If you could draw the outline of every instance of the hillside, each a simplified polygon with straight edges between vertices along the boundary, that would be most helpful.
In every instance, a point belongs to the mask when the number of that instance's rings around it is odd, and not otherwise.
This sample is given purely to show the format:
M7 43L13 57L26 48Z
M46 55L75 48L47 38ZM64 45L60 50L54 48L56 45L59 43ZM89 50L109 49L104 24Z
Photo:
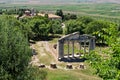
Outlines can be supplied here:
M22 3L27 4L72 4L85 3L120 3L120 0L0 0L0 3L11 3L20 4L18 3L22 4L20 3L24 4Z

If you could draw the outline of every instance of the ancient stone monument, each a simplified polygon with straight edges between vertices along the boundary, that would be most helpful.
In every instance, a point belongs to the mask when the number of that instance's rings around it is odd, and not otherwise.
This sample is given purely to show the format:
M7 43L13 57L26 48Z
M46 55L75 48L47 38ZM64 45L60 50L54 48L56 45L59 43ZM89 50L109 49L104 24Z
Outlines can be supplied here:
M52 63L51 62L50 67L54 69L57 68L57 67L55 63Z
M89 48L88 52L90 52L90 50L94 50L95 46L95 38L96 37L85 34L81 35L80 36L79 32L74 32L76 33L69 34L63 37L58 40L57 46L58 60L64 58L64 44L67 43L67 48L68 46L67 54L69 58L70 54L70 49L69 46L71 41L72 45L72 57L74 57L74 44L75 42L79 43L79 47L80 51L83 47L84 50L84 53L86 53L86 43L89 43L88 48Z
M66 67L68 69L73 69L72 64L67 64Z
M40 64L39 67L40 68L45 68L45 65L44 64Z

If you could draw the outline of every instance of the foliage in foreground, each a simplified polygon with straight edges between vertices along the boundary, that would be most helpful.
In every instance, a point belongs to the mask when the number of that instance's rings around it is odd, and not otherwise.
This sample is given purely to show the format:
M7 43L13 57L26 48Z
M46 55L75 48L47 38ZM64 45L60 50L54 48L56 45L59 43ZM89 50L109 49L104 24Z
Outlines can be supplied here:
M31 51L29 47L28 42L27 36L24 35L22 29L21 31L21 26L19 21L12 17L8 16L4 16L0 18L0 80L38 80L38 76L39 78L39 80L44 80L44 79L46 75L46 73L42 71L39 72L39 71L34 68L29 68L29 63L31 55ZM34 76L32 75L36 73L41 73L41 74L37 76Z
M115 27L112 26L106 29L105 30L106 33L110 35L108 36L109 35L105 35L106 41L107 39L107 44L109 45L110 49L111 50L107 51L109 53L104 53L110 55L110 57L105 59L104 57L100 56L100 54L95 52L91 52L91 54L87 55L86 54L86 58L90 61L92 67L96 69L96 74L97 74L102 78L105 80L120 80L120 44L119 46L120 42L120 38L119 33Z

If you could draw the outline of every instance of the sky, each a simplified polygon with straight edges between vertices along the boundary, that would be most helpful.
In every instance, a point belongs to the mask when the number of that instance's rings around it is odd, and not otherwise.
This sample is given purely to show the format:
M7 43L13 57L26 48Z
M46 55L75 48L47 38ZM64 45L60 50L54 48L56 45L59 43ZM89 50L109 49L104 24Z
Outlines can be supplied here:
M2 2L9 3L15 3L13 2L20 3L18 2L25 3L39 3L37 4L42 3L46 4L53 3L75 3L86 2L90 3L88 2L103 2L101 3L106 2L104 3L109 2L116 3L120 3L120 0L0 0L1 4Z

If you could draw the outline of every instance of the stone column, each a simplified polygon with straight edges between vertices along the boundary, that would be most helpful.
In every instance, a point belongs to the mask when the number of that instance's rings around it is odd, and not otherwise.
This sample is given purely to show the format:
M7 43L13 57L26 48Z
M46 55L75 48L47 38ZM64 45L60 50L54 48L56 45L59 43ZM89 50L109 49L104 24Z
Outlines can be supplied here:
M67 44L68 46L68 58L69 56L69 39Z
M90 39L90 43L89 50L94 50L95 48L95 39L93 38L94 39Z
M74 57L74 41L72 41L72 57Z
M86 40L84 40L84 53L86 53Z
M89 49L89 54L90 52L90 51L91 39L89 41L89 47L88 45Z
M61 40L59 40L57 44L58 57L58 60L60 58L64 58L64 42Z
M95 38L93 38L93 49L95 49Z
M81 52L80 54L81 50L82 50L81 42L79 42L79 48L80 52L79 51L79 56L81 56Z

